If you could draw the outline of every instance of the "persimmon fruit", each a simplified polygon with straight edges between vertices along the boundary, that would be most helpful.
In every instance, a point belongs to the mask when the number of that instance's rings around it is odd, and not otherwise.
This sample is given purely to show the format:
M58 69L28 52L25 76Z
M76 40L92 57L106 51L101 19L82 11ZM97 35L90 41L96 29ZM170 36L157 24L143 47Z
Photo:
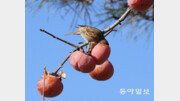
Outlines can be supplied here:
M112 63L111 65L111 61L110 63L107 59L103 64L97 65L96 65L95 69L91 72L89 74L92 78L99 81L103 81L107 80L111 78L114 72L114 69Z
M154 2L154 0L127 0L129 6L135 10L138 11L144 11L149 9Z
M45 81L44 92L44 96L47 97L53 97L57 96L61 93L63 89L63 85L60 78L57 77L52 75L49 75L45 76ZM43 95L43 90L44 78L43 77L38 81L37 86L37 88L40 94Z
M79 51L75 51L77 52L72 53L69 60L72 67L75 69L84 73L88 73L94 70L95 67L95 63L94 59L90 56L85 54L85 53Z
M111 50L109 45L98 43L92 50L91 55L96 63L97 64L101 64L105 61L107 60L110 55Z

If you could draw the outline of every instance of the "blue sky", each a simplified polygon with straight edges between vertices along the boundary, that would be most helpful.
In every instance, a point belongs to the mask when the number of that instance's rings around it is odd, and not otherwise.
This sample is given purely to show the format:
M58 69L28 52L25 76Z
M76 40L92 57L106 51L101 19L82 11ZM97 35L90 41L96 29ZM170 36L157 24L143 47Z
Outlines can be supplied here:
M154 43L153 36L151 36L151 40L149 40L148 44L144 44L145 42L143 39L136 42L128 41L124 38L121 38L120 32L115 33L117 34L111 33L107 38L108 42L109 41L111 49L111 54L109 58L114 67L114 74L112 78L106 81L97 81L93 79L87 74L81 73L75 70L70 66L69 61L67 61L62 70L67 74L67 78L62 81L64 86L62 94L54 98L46 98L46 101L108 101L153 101L154 97ZM41 10L33 15L29 10L26 10L26 44L26 75L26 82L26 101L38 101L42 100L42 96L38 93L37 88L37 82L41 77L43 73L43 67L46 66L48 71L52 72L56 70L56 69L69 53L74 48L59 41L39 31L40 28L47 30L55 35L73 43L77 43L84 40L79 36L63 36L63 34L68 33L74 31L69 27L71 23L72 15L68 14L63 20L57 13L49 13L46 8L42 8ZM121 95L120 90L121 88L130 89L142 88L143 89L150 89L150 95L140 95L132 94L128 93L124 95ZM83 20L78 23L79 24L83 24ZM102 29L102 26L98 26L99 29ZM148 46L148 48L144 47L144 45ZM94 16L91 18L95 20ZM125 33L128 31L122 31Z

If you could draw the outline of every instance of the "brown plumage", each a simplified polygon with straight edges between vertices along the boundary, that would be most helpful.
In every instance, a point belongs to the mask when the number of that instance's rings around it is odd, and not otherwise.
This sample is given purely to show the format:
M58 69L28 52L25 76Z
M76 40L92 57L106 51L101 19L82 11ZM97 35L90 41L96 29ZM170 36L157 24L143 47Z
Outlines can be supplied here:
M88 42L96 42L96 43L103 39L104 39L104 35L103 35L102 31L94 27L83 25L78 25L81 26L77 28L78 30L72 33L64 34L66 35L75 34L76 35L80 35Z

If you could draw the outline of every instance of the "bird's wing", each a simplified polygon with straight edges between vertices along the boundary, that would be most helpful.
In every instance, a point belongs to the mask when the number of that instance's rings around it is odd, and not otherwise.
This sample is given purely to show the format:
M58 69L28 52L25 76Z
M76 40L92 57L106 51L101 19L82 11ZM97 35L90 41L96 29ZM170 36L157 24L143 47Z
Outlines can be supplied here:
M88 35L95 38L99 36L101 32L99 29L92 27L87 27L86 30L88 33ZM94 34L95 33L97 34Z

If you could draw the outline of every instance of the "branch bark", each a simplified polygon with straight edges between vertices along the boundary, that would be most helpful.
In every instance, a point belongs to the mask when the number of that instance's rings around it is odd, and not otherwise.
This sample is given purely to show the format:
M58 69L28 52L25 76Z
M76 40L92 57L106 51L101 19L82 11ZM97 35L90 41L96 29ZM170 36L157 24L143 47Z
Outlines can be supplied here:
M130 13L131 9L132 8L128 7L124 14L112 25L108 28L102 31L105 33L109 31L111 31L109 32L113 31L113 30L118 24L122 24L120 23L125 20L125 19L128 15Z
M42 101L44 101L44 93L45 89L44 91L45 87L45 81L46 71L46 67L44 67L43 80L43 94L42 98L43 96Z
M39 30L51 36L56 39L61 41L67 44L76 48L77 48L79 47L67 41L55 36L55 35L52 34L46 31L46 30L41 29Z
M64 64L69 58L71 54L72 53L81 48L88 45L88 41L87 43L85 43L81 45L77 48L70 52L70 53L66 58L61 64L58 68L54 73L55 74L57 74L60 69L60 67L61 69Z

